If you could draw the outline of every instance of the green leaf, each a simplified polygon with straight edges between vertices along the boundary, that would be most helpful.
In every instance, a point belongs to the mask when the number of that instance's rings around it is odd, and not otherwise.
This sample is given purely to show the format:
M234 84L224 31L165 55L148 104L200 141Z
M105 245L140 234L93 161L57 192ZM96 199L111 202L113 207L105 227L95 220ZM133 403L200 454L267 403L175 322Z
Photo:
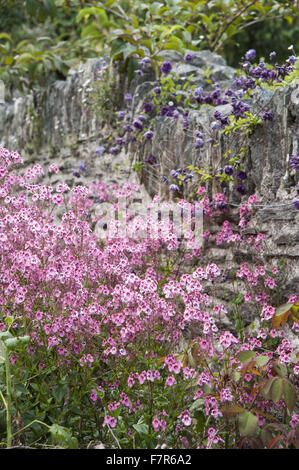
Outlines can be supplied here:
M70 431L66 428L63 427L56 424L53 424L50 428L49 430L51 434L53 442L53 443L58 445L64 448L74 449L78 449L78 442L76 438L71 435Z
M54 388L53 393L53 394L57 402L61 402L63 399L66 393L67 388L66 385L58 385Z
M19 336L18 338L21 344L28 344L30 341L30 336L28 335L24 335L26 336Z
M19 338L15 337L17 338L9 338L4 341L4 343L7 349L9 350L13 350L17 348L20 345Z
M255 415L248 411L245 411L239 414L239 430L241 435L246 436L252 436L255 434L257 427L258 423L258 419Z
M5 362L5 360L6 350L4 342L0 339L0 364L6 363Z
M0 40L3 39L4 39L10 42L13 42L12 37L8 34L3 32L1 33L0 34Z
M255 361L258 366L261 367L265 365L269 362L270 358L268 356L262 355L260 356L255 357Z
M273 435L268 429L264 428L265 429L262 429L260 436L264 446L267 446L269 442L273 439Z
M88 37L95 37L102 38L103 36L101 32L99 30L98 26L94 24L90 24L88 25L82 29L81 33L81 37L82 39Z
M13 336L10 332L6 331L2 331L4 332L0 332L0 339L4 341L5 339L9 338L13 338Z
M249 351L250 350L246 351L242 351L239 353L237 355L238 360L244 364L248 362L251 358L255 357L255 353L253 351Z
M192 412L196 410L201 409L204 405L204 399L196 399L192 404L189 409L190 409L190 412Z
M285 402L290 414L292 414L294 410L296 402L296 395L297 397L296 389L287 379L283 379L283 394Z
M283 379L281 378L275 378L275 379L272 384L270 392L270 396L274 403L277 403L281 398L283 391Z
M273 368L280 377L286 377L288 372L287 369L287 367L283 364L275 364Z
M134 423L133 427L136 431L139 434L143 434L147 435L148 434L149 428L147 424L143 423L137 424L139 423L135 424Z
M29 395L30 393L26 387L22 384L20 383L21 384L16 384L15 387L16 397L20 397L22 395Z
M291 308L292 308L294 304L290 303L286 303L277 308L273 317L272 318L272 324L275 329L279 329L280 325L285 326L288 317L291 313Z

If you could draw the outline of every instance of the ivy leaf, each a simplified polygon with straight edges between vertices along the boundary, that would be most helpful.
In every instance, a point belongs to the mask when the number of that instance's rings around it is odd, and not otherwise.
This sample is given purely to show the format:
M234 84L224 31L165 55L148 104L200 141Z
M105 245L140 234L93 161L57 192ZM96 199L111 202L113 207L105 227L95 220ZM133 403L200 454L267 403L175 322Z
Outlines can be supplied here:
M239 430L241 435L246 436L250 436L254 435L257 428L258 423L258 419L255 415L248 411L245 411L239 414Z

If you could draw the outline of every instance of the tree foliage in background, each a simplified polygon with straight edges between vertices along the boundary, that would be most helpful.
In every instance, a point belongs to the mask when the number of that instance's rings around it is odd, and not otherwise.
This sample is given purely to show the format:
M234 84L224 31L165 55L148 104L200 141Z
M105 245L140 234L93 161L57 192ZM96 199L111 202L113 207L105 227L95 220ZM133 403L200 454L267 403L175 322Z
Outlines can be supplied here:
M69 67L89 57L95 57L107 52L113 61L122 60L129 71L133 57L150 57L157 70L161 59L159 53L164 50L175 50L183 53L187 49L195 50L208 49L226 56L230 65L237 65L236 58L250 48L256 48L260 56L273 47L283 54L289 45L298 42L299 26L299 16L298 1L276 0L213 0L208 2L201 0L172 0L156 1L108 0L104 2L92 0L0 0L0 78L4 80L8 87L24 89L38 84L43 85L51 77L66 77Z

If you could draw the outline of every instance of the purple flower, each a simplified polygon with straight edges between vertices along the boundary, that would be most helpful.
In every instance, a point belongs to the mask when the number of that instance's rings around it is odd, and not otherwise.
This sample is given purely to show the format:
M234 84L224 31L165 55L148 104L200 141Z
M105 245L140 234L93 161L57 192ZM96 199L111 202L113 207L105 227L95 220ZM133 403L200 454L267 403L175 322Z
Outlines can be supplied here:
M125 111L119 111L118 114L118 119L123 120L125 116Z
M98 147L95 149L95 151L97 155L97 156L101 156L102 154L105 150L106 149L102 146Z
M195 135L197 138L201 138L202 140L203 136L203 133L202 132L197 130L196 132L195 130Z
M219 110L215 111L214 115L215 119L219 120L221 123L221 127L224 127L229 124L229 122L228 117L223 117Z
M197 100L197 98L201 98L203 95L203 88L199 87L198 87L196 88L195 88L194 92L194 96Z
M204 142L203 139L199 138L197 138L195 144L195 148L198 149L202 148L204 146Z
M179 191L179 187L175 184L171 184L169 187L170 190L175 192Z
M290 56L287 60L287 62L293 65L294 65L297 59L298 58L294 55Z
M236 191L238 191L241 195L245 195L247 191L246 190L245 186L241 185L237 185L236 187Z
M245 71L248 71L249 70L251 66L250 62L247 61L243 63L243 66L242 66Z
M220 210L225 210L227 208L228 204L226 202L222 201L222 202L215 203L215 207L216 209L222 211Z
M149 140L153 137L153 132L150 130L148 130L144 135L145 138Z
M145 122L147 119L144 115L140 114L139 116L138 114L138 120L142 121L140 122Z
M162 73L166 75L170 73L172 69L172 64L170 63L172 62L166 61L162 63L161 68L160 67L161 73Z
M216 122L218 121L213 121L211 124L211 129L214 130L218 129L220 127L220 123Z
M245 180L247 177L247 175L245 171L241 170L240 170L238 171L237 172L237 178L241 181Z
M295 199L297 200L292 201L292 203L296 209L297 210L299 210L299 199Z
M256 56L256 51L253 49L251 49L247 51L245 55L245 59L248 61L254 60Z
M225 91L225 95L230 97L235 95L234 89L233 91L231 88L227 88Z
M126 102L131 102L133 98L131 94L130 93L126 93L124 98Z
M144 74L144 72L140 69L136 70L135 69L135 73L140 76L143 76Z
M84 163L80 163L78 166L80 171L86 172L84 171L86 171L86 167Z
M294 155L291 156L290 163L291 168L297 171L299 170L299 156L294 154Z
M135 121L134 119L133 125L136 129L141 130L143 129L143 124L140 120L136 119Z
M170 174L172 178L177 179L179 174L180 173L176 170L171 170Z
M194 57L193 54L189 53L186 53L184 59L186 62L192 62Z
M193 178L193 174L187 174L184 178L184 183L188 181L189 179L192 180Z
M148 102L149 103L145 103L143 108L146 113L149 114L152 112L153 108L153 107L152 103Z
M263 113L262 111L261 118L265 121L269 120L269 121L273 119L273 115L271 111L267 110L266 109Z
M109 152L111 154L115 155L119 153L121 149L119 148L121 147L116 146L114 147L112 147Z
M242 118L245 116L245 112L247 112L250 110L250 106L247 104L241 101L237 101L232 103L233 110L232 112L235 116L237 119Z
M121 146L125 144L125 139L123 138L116 138L115 141L116 144Z
M275 51L274 51L272 52L271 52L269 56L271 61L272 61L276 58L276 54L277 55Z
M153 164L155 164L157 161L156 157L152 154L150 153L144 161L144 163Z
M230 176L233 174L233 170L234 171L232 166L231 165L227 165L224 167L224 171L226 175Z
M123 125L123 130L126 132L132 132L133 130L132 126L128 124L124 126Z
M80 178L81 176L81 175L78 171L74 170L73 172L73 176L76 176L74 177Z
M144 57L144 59L143 57L139 63L140 64L142 68L146 68L151 62L150 58L148 57Z
M153 92L154 90L154 93L158 95L161 94L161 88L159 87L154 87Z
M161 179L164 184L167 185L169 184L168 178L166 176L162 176L162 178Z

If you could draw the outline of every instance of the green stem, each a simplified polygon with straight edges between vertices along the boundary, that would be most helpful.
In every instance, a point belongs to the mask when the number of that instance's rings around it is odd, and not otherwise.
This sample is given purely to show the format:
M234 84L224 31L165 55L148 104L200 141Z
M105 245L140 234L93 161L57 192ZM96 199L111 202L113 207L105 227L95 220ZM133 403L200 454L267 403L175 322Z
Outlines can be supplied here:
M30 423L24 427L13 434L12 436L15 436L23 431L32 425L32 424L37 423L38 423L45 426L50 429L50 426L43 422L36 419L37 420L34 420Z

